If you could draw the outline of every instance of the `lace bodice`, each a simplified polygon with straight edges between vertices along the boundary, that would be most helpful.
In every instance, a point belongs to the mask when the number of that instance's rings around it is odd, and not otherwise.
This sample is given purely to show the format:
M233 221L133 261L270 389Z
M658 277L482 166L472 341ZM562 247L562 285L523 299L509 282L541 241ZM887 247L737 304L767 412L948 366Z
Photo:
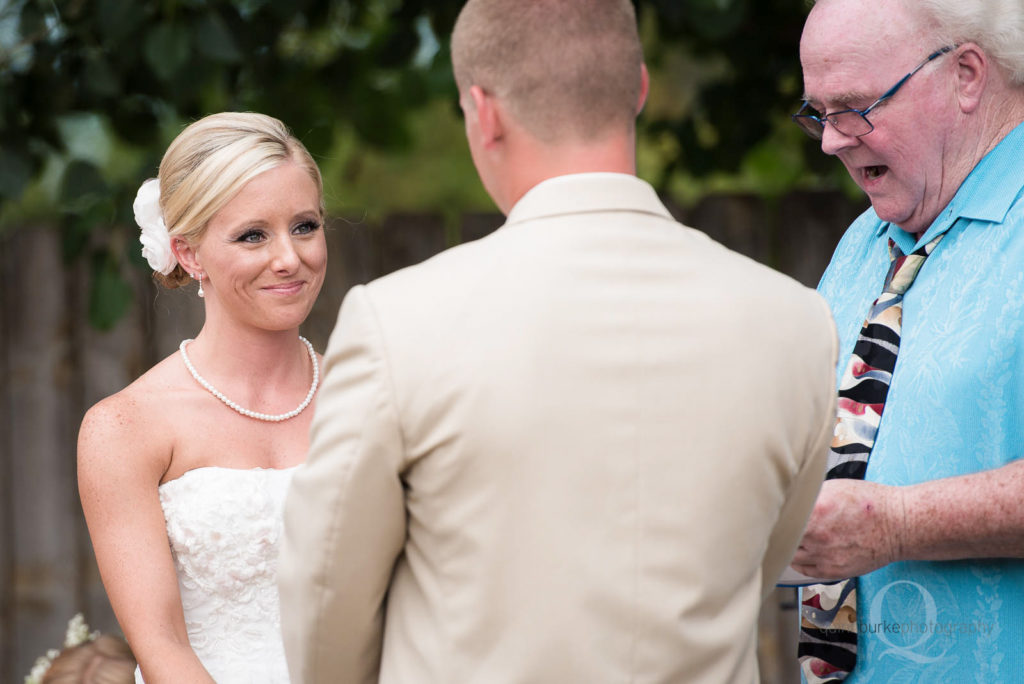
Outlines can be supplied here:
M187 630L192 647L217 684L289 682L282 644L276 572L284 499L294 468L284 470L264 469L242 470L204 466L160 486L159 493L177 574Z

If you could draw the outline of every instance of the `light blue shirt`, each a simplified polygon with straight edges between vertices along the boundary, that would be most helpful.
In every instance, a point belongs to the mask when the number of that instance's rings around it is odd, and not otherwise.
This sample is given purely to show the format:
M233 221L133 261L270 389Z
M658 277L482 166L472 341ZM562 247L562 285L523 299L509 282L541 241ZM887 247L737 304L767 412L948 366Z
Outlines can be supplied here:
M946 232L905 296L900 352L865 479L892 485L907 485L999 467L1024 456L1024 127L1022 123L980 162L920 240L877 217L871 208L856 220L842 238L818 288L831 305L840 337L839 373L841 377L870 304L879 295L888 266L887 239L891 237L906 254ZM1024 682L1024 560L895 563L861 578L857 613L860 642L857 668L846 683L889 682Z

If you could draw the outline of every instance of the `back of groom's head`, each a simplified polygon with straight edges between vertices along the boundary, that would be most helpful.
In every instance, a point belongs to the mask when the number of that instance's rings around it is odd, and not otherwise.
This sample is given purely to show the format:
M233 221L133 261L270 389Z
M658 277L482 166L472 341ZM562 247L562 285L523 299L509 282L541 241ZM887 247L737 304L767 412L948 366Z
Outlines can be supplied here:
M516 121L543 143L593 141L634 124L642 88L642 52L631 0L469 0L461 11L452 35L451 48L455 77L461 93L475 85L503 100Z

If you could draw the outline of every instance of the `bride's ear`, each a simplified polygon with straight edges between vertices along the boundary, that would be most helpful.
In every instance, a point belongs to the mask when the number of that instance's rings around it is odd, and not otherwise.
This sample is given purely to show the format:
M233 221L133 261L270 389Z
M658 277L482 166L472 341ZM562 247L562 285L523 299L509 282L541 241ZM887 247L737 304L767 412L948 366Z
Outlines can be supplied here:
M181 237L173 237L171 240L171 248L180 265L193 277L202 272L202 269L198 261L196 249L185 239Z

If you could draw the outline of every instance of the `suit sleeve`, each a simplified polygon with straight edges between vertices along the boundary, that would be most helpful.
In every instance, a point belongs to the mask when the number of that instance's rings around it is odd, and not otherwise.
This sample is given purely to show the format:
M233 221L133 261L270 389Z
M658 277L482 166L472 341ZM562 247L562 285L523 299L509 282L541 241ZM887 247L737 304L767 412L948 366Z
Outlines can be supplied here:
M794 354L795 358L806 359L807 363L804 373L806 391L813 396L814 416L807 423L810 430L803 447L799 468L790 481L778 519L770 538L762 566L762 597L771 592L795 553L823 481L828 453L835 426L836 410L835 370L838 352L838 342L830 311L822 298L815 294L819 308L806 327L811 346L801 354Z
M347 294L324 358L323 379L312 424L310 452L306 464L296 471L285 503L284 532L279 568L282 631L291 678L296 683L330 682L339 683L376 681L380 661L386 595L394 564L402 551L406 531L404 498L401 478L403 448L389 370L380 329L365 287L359 286Z

